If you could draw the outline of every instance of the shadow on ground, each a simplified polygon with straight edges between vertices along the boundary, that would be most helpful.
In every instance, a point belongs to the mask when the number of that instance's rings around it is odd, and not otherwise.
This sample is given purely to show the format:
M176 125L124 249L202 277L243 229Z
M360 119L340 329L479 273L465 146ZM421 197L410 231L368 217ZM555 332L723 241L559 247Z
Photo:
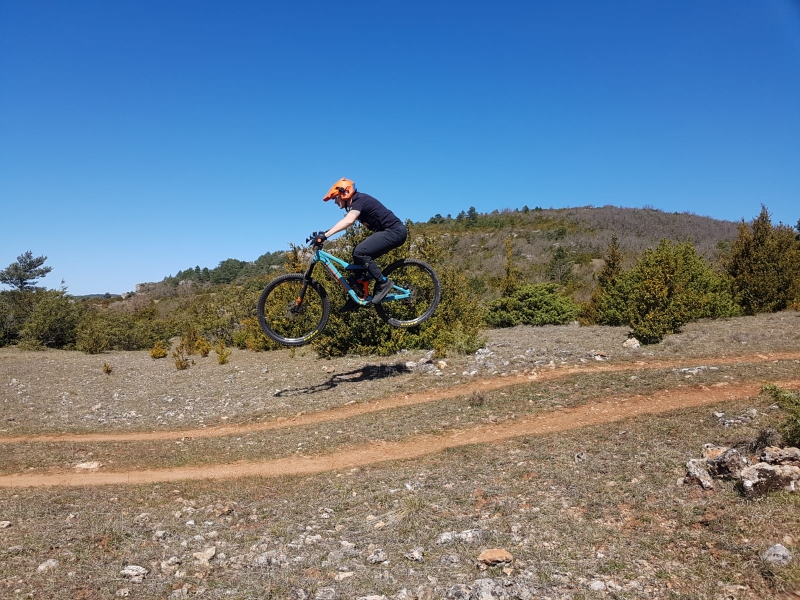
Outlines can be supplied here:
M410 373L412 371L401 362L389 365L367 365L358 369L346 372L333 374L327 381L311 386L295 388L288 388L275 393L274 397L288 397L313 394L330 390L344 383L350 384L382 379Z

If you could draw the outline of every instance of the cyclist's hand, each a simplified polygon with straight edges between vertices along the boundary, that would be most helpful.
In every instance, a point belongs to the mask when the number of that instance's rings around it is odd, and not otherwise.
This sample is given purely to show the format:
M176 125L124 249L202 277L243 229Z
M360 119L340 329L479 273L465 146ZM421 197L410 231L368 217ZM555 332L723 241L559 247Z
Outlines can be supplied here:
M317 246L321 246L327 239L327 237L324 232L313 232L308 239L313 245Z

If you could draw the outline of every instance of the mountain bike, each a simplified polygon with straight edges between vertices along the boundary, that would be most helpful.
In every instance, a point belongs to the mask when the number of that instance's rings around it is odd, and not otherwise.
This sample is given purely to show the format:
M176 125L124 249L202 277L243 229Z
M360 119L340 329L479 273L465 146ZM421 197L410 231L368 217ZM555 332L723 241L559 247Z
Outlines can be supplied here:
M396 261L383 269L383 274L393 282L393 288L379 304L373 304L369 291L370 275L363 266L349 263L323 250L323 243L314 235L306 240L314 250L309 267L304 273L293 273L279 276L267 285L258 300L257 311L260 325L265 334L273 340L287 346L300 346L308 343L324 330L330 315L330 300L324 286L312 277L315 266L320 262L352 300L362 307L374 306L379 317L389 325L401 328L417 327L432 316L441 298L441 284L438 276L432 267L422 260L407 258ZM344 276L339 269L348 274Z

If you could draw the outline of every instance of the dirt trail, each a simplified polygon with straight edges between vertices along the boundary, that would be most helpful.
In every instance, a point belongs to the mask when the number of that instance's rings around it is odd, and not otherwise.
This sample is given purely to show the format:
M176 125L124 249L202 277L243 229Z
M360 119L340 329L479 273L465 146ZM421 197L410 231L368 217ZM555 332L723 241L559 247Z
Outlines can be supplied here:
M433 391L403 395L362 403L346 405L332 409L259 423L225 425L206 428L163 431L77 434L47 434L0 437L0 444L44 443L129 442L212 438L292 427L296 427L340 420L374 412L427 403L470 394L474 391L490 391L525 383L546 381L567 377L574 374L595 374L675 368L701 364L709 366L728 365L786 360L800 360L800 353L761 353L754 355L670 361L658 360L619 364L603 364L566 367L545 368L532 373L478 380Z
M338 470L396 460L408 460L440 452L446 449L473 444L491 443L525 435L542 435L622 420L643 415L660 413L732 400L757 394L760 390L760 382L731 385L725 383L687 389L662 391L651 396L639 396L591 403L577 407L558 410L496 425L482 425L441 435L421 435L404 441L375 443L344 448L327 455L294 457L264 461L136 471L13 475L0 476L0 488L12 488L50 486L88 486L153 483L192 479L225 479L256 476L263 477L309 474ZM783 387L795 388L800 386L800 379L775 383Z

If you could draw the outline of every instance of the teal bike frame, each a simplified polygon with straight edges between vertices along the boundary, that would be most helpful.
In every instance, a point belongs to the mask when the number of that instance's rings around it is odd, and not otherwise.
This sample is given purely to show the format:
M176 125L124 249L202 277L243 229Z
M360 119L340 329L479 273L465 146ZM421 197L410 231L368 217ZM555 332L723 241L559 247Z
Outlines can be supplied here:
M365 285L363 298L359 296L347 280L337 268L337 265L344 270L359 275L364 274L369 275L364 266L349 263L317 247L304 277L304 284L301 290L299 299L301 303L312 276L312 272L317 263L322 263L335 280L346 290L350 298L362 306L370 306L372 297L368 292L368 286ZM392 291L384 298L383 302L406 299L410 297L412 293L409 289L394 285Z

